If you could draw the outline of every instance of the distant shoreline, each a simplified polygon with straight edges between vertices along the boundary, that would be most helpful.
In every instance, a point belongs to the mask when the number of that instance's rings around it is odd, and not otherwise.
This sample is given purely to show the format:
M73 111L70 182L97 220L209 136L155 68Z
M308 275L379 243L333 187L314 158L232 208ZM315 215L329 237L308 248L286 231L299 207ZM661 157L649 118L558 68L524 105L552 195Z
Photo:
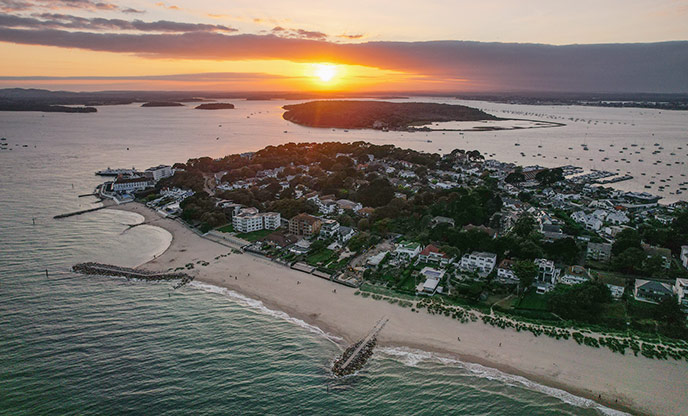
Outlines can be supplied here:
M424 311L416 312L386 302L353 295L356 290L287 268L251 254L229 254L230 248L200 236L180 222L160 217L153 211L137 202L111 208L140 213L149 224L164 228L173 235L172 242L165 252L146 264L147 268L163 271L201 261L209 261L209 266L197 266L190 271L199 281L230 289L261 301L270 308L283 311L310 324L351 341L364 334L382 314L392 319L379 338L382 346L402 346L457 357L462 361L477 363L511 374L520 375L547 386L552 386L615 408L639 414L680 415L688 406L688 397L671 391L664 386L682 386L688 374L688 367L682 362L647 359L641 356L619 355L605 349L595 349L579 345L573 340L563 341L545 337L535 337L529 333L499 329L479 322L460 324L448 317L430 315Z

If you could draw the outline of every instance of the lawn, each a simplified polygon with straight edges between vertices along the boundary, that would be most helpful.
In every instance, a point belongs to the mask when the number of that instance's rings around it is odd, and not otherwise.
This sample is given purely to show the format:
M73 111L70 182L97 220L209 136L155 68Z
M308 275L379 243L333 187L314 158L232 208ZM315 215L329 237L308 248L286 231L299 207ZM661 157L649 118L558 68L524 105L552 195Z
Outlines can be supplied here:
M626 286L627 279L632 279L634 276L628 276L621 273L599 270L592 270L592 275L597 277L600 281L606 284L611 284L621 286Z
M306 262L310 265L314 266L321 262L323 262L331 258L334 252L328 249L323 249L311 254L306 258Z
M274 230L264 229L265 230L254 231L254 232L238 234L237 237L245 240L250 242L254 242L259 240L265 237L274 232Z
M234 232L233 224L229 223L219 228L216 229L221 232L230 233Z
M514 307L517 309L525 309L532 310L549 311L547 304L547 297L543 295L538 295L534 290L530 290L519 300L514 303Z

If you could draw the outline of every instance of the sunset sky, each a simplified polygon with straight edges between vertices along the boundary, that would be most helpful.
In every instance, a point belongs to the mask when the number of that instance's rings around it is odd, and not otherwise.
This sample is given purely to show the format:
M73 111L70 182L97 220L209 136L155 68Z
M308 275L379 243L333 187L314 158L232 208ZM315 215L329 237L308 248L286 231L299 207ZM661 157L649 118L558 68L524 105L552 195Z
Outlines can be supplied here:
M450 91L688 92L688 0L564 0L402 1L308 1L302 0L218 1L204 0L154 1L132 0L0 0L0 87L29 87L76 90L130 89L205 90Z

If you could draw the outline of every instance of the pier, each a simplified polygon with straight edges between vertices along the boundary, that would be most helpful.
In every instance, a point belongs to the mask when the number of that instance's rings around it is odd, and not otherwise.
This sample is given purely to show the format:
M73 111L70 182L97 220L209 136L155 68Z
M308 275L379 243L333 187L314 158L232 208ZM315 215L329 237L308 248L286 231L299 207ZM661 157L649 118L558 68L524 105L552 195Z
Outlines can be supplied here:
M75 272L88 275L115 276L130 278L153 281L170 280L181 280L174 288L176 289L192 281L194 276L183 273L162 273L150 271L133 269L119 266L91 262L75 264L71 269Z
M377 342L377 336L389 320L386 318L381 318L365 337L356 343L349 346L343 353L333 364L332 371L334 375L340 377L352 374L361 369L372 355Z

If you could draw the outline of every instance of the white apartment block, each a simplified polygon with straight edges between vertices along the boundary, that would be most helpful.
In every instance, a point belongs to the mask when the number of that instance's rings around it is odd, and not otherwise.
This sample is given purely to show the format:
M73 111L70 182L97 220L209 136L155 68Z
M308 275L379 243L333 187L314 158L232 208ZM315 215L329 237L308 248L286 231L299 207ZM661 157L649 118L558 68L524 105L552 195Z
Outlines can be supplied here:
M469 271L477 271L481 274L486 275L490 273L494 268L496 264L496 254L485 252L472 252L474 253L464 255L461 259L460 265L461 269Z
M273 230L279 228L281 220L280 214L275 212L261 213L260 214L256 208L244 208L237 214L233 216L232 223L234 230L241 233L247 233L267 229Z

